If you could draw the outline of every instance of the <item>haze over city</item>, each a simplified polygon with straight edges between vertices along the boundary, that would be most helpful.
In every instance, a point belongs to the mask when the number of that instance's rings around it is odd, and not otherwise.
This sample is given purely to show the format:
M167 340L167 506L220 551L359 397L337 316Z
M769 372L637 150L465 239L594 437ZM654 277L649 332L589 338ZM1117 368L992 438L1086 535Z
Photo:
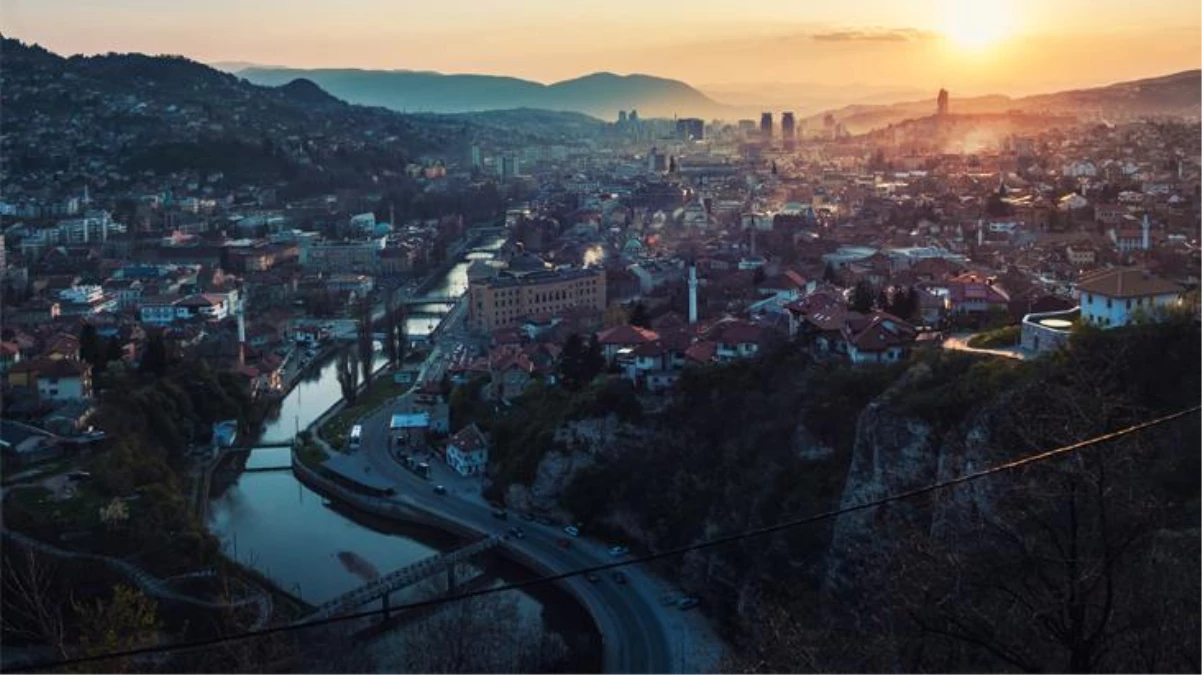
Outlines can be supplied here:
M1017 95L1116 82L1195 68L1199 65L1200 4L1191 0L1132 3L1120 0L1037 2L1033 0L958 2L951 0L743 3L726 0L667 0L650 4L636 0L566 5L548 0L499 3L483 0L450 0L420 6L383 0L274 0L252 3L236 0L153 2L149 0L76 1L72 0L8 0L0 11L6 31L64 54L128 51L185 55L196 60L310 68L405 69L504 75L551 83L597 71L650 74L682 80L721 100L749 97L756 101L803 96L804 85L843 86L852 97L886 88L928 91L943 85L962 95L998 93Z

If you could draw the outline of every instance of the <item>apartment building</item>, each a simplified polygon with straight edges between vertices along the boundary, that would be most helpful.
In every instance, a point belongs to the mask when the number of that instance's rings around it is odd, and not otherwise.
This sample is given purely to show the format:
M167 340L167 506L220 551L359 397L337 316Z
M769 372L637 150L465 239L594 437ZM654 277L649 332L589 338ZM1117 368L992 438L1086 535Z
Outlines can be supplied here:
M573 307L604 311L606 304L606 285L604 268L588 268L534 272L520 276L504 273L494 278L474 280L469 284L469 325L476 330L492 331L498 328L517 325L524 318L547 313L555 314Z

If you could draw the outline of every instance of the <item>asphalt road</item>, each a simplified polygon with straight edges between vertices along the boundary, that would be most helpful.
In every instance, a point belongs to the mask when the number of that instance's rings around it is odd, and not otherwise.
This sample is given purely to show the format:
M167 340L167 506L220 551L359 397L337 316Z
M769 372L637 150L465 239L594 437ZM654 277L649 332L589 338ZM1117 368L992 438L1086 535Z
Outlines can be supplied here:
M548 526L522 520L514 513L506 521L493 517L489 506L466 489L451 489L447 495L435 495L432 482L419 477L401 466L389 453L388 426L390 415L399 408L390 404L363 421L363 441L361 449L356 455L372 468L372 472L393 481L397 487L397 500L456 521L483 534L504 532L516 525L523 528L525 539L510 539L505 546L533 560L549 573L561 573L614 561L605 544L583 538L569 538L559 526ZM630 581L624 585L617 584L610 573L603 573L600 582L592 583L582 576L562 581L586 607L595 620L602 635L605 672L654 673L673 672L674 661L660 613L665 610L658 602L657 585L638 564L623 568ZM555 541L566 538L571 539L571 549L560 548ZM450 469L443 464L436 471L449 473Z

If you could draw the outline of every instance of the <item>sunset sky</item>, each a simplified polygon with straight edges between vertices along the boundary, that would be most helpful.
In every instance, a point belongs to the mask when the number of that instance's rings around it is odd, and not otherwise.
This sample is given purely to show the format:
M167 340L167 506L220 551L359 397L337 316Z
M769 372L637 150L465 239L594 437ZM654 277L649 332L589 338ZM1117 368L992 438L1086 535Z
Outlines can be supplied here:
M963 94L998 93L1021 94L1124 80L1198 68L1202 59L1202 11L1197 0L1010 0L881 0L738 2L731 0L607 0L603 2L452 0L419 3L403 0L6 0L0 4L3 33L65 54L122 51L182 54L204 62L239 61L300 67L351 67L501 74L548 82L598 71L639 72L681 79L701 87L723 84L734 88L780 82L930 89L941 85Z

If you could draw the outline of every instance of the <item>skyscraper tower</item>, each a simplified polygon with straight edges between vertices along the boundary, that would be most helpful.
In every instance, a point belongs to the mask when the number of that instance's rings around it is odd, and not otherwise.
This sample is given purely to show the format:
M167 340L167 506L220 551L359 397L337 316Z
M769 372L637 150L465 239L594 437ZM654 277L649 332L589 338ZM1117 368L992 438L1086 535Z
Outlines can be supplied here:
M792 149L795 145L795 121L794 112L787 111L782 114L781 129L781 133L786 149Z
M941 88L938 94L937 101L937 115L942 116L949 114L949 92L945 89Z
M763 112L761 116L760 127L761 136L764 141L771 141L773 134L773 116L771 112Z

